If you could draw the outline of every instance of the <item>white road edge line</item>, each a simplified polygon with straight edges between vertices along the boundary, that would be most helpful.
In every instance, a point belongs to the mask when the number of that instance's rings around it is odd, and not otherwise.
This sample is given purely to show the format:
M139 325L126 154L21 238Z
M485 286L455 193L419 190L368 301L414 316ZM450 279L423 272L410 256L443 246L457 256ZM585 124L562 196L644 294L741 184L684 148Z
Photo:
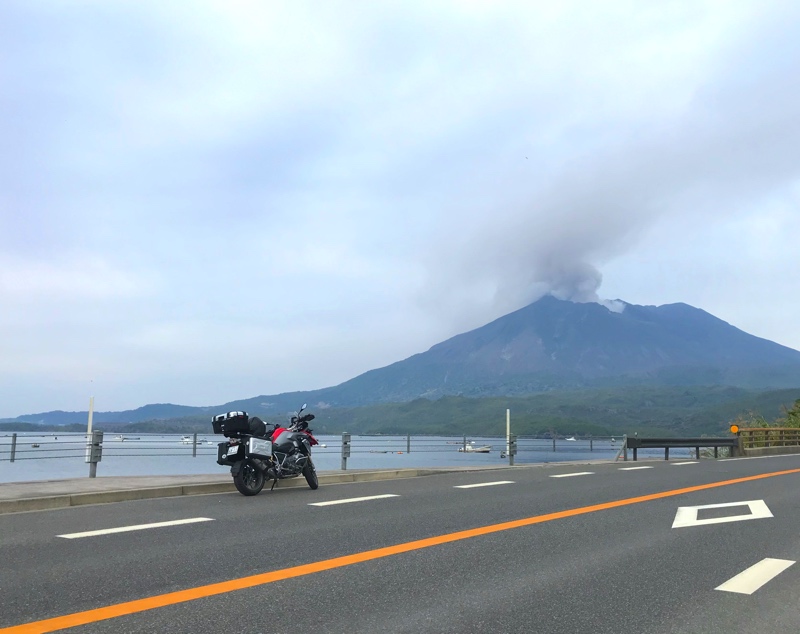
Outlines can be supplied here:
M96 536L149 529L210 521L214 521L213 518L200 517L163 522L135 525L106 529L67 534L57 535L57 537L68 539L72 539Z
M636 467L624 467L617 469L623 471L639 470L646 469L651 469L655 467L649 466L638 466Z
M489 482L473 484L463 485L457 485L453 488L465 489L490 486L498 485L511 484L516 483L513 481L496 481L494 482Z
M697 461L687 461L685 462L677 462L672 464L672 466L679 466L692 464L696 464L699 462Z
M767 459L778 458L789 458L796 457L796 454L785 454L781 455L757 456L749 456L733 458L722 458L718 461L728 461L751 460Z
M736 593L750 595L791 566L796 563L796 561L766 558L735 576L716 588L716 590Z
M577 473L572 473L552 475L548 477L554 478L557 478L572 477L576 476L591 475L595 473L593 472L575 472Z
M399 495L393 494L383 494L379 495L362 497L345 499L314 503L308 504L311 506L328 506L342 504L365 501L395 497L399 497Z

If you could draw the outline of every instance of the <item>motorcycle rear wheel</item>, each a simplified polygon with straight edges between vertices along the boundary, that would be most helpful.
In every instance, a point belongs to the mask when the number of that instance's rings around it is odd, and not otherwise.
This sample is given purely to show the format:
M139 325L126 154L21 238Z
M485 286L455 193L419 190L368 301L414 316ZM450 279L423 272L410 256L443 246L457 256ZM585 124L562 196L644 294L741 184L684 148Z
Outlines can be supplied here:
M309 486L312 490L316 490L319 486L318 481L318 477L314 466L309 456L308 461L304 467L302 472Z
M247 459L244 463L239 471L233 478L234 484L236 488L242 495L249 496L257 495L262 489L265 482L265 478L264 474L251 460Z

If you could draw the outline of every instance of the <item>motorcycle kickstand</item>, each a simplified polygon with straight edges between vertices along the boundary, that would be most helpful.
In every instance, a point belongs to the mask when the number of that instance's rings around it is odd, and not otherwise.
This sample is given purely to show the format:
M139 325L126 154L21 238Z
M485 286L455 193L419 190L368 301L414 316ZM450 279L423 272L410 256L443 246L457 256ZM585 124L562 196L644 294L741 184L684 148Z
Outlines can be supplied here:
M272 491L277 483L278 480L274 478L270 491Z

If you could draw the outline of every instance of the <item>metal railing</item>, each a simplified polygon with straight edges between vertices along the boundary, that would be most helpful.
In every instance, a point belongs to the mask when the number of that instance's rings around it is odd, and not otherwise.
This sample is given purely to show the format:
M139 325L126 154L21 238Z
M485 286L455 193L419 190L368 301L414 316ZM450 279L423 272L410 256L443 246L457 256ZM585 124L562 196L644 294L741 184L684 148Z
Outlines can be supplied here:
M488 436L364 435L341 434L336 436L318 435L321 445L312 449L319 469L327 470L354 468L383 468L402 463L418 467L463 464L497 464L499 460L526 462L540 462L586 458L591 454L612 459L621 446L623 437L543 437L520 436L513 438L511 453L505 436ZM200 468L200 463L209 465L208 473L216 470L217 446L225 437L212 434L159 434L139 433L117 434L106 431L95 450L94 461L90 463L89 438L85 433L61 433L9 432L0 435L0 464L50 460L88 462L96 469L99 462L109 463L113 460L140 459L127 461L129 465L140 466L142 475L151 475L146 471L155 459L160 463L169 461L195 469ZM389 459L390 455L410 455L411 459ZM197 462L187 458L201 458ZM99 470L109 472L102 465Z
M772 427L765 428L749 428L739 429L739 436L742 449L768 448L771 447L800 447L800 428Z

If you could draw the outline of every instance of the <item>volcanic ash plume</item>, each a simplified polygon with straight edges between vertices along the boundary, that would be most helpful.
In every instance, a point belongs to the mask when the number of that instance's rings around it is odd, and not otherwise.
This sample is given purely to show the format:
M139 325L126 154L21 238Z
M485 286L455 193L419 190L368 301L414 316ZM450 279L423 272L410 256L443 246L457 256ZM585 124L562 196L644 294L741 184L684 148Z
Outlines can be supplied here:
M537 270L534 277L534 288L543 295L548 293L559 299L577 302L598 302L599 298L597 292L602 282L602 274L592 265L582 262L559 262L540 266Z

